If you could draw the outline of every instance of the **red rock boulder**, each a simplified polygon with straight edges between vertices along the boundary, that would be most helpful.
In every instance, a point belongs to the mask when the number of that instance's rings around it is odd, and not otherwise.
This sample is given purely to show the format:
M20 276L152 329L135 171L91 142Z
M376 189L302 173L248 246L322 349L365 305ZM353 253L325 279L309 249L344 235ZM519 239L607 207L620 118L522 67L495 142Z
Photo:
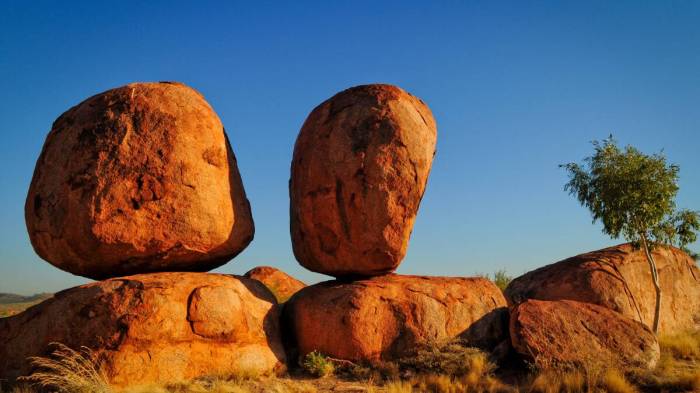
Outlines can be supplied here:
M201 376L239 374L243 372L269 372L286 362L279 329L279 309L272 294L258 281L240 277L203 273L156 273L116 278L85 285L66 290L18 315L0 320L0 379L13 379L31 371L27 356L46 356L50 342L59 342L77 350L82 345L91 348L100 360L111 384L118 386L171 383Z
M37 163L25 205L25 216L31 242L39 256L59 268L75 274L97 279L140 273L164 271L207 271L225 263L244 249L253 238L254 228L249 204L241 180L234 155L228 142L221 122L212 108L197 91L180 83L134 83L93 96L64 113L54 122Z
M512 305L529 299L550 300L566 299L597 304L609 308L635 320L640 321L648 326L652 326L655 304L655 292L648 263L643 251L634 249L628 243L583 254L537 269L513 280L504 292ZM659 333L671 333L700 328L700 273L694 261L685 253L678 249L670 247L659 247L652 253L658 268L662 294Z
M422 101L397 87L388 85L366 85L348 89L336 95L315 108L306 120L296 141L291 168L290 192L291 204L291 231L294 254L301 265L313 271L338 277L379 275L395 270L405 255L413 225L426 184L435 150L436 140L436 125L430 110Z
M267 266L260 266L254 268L247 272L246 272L244 276L261 282L273 293L279 302L284 302L297 292L306 286L306 284L278 269Z
M294 335L300 356L315 350L332 357L354 361L368 361L389 360L408 355L420 345L440 342L459 337L476 347L491 348L507 337L507 313L506 302L500 290L489 280L482 278L463 278L386 275L353 282L329 281L304 288L292 297L285 305L285 318L290 333Z
M553 367L592 368L611 367L652 369L658 360L660 353L656 337L648 327L607 308L592 304L566 300L558 301L527 300L514 308L510 317L510 333L513 347L521 355L532 362L539 368L545 369Z

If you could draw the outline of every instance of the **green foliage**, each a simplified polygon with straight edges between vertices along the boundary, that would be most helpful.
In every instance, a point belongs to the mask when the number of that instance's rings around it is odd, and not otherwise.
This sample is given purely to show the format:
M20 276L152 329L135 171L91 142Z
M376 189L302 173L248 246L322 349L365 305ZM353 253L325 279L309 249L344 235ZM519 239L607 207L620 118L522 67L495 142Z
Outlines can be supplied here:
M498 288L499 287L502 291L506 291L505 290L509 284L513 279L513 277L507 274L507 273L505 269L501 269L497 271L496 271L494 275L492 280Z
M328 376L333 374L335 370L335 366L333 362L328 358L322 354L317 351L314 351L307 354L304 358L302 365L305 371L314 376L319 377L323 377Z
M584 164L571 163L562 165L568 172L570 179L564 189L576 197L582 205L590 209L594 222L601 220L604 232L614 238L622 236L636 244L646 240L651 242L650 247L655 243L677 244L680 248L696 240L696 232L700 227L700 216L697 211L685 210L676 210L675 199L678 189L677 183L679 166L667 163L663 154L645 155L630 145L622 149L618 147L615 140L611 137L601 142L593 141L595 152L593 156L586 158Z

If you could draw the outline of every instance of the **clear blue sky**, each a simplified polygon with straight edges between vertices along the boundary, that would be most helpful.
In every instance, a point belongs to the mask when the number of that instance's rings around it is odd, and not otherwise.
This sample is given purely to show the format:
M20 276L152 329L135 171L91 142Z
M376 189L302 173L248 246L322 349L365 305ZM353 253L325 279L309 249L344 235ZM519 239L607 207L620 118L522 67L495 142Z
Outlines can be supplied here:
M293 145L300 126L312 108L335 93L353 85L380 82L398 85L427 101L438 121L438 151L401 274L468 275L505 268L515 275L565 257L617 243L601 234L599 225L591 225L589 213L561 189L567 178L557 164L579 160L592 151L589 141L606 137L611 131L622 144L634 144L647 153L663 149L671 161L681 165L679 206L700 209L700 1L476 2L377 2L373 1L221 2L41 2L3 1L0 12L0 292L29 293L61 289L87 281L59 270L36 257L29 243L23 216L23 205L36 160L53 120L68 108L101 91L135 81L178 80L200 90L217 111L230 135L256 222L255 240L241 255L217 271L239 274L258 264L271 264L312 283L324 277L301 269L292 255L289 231L287 182Z

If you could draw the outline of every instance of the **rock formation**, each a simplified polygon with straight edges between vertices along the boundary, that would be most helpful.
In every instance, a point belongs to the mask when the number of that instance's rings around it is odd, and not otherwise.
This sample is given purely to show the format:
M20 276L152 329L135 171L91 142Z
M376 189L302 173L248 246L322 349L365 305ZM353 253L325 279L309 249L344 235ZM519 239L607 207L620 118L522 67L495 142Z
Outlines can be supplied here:
M379 275L394 271L405 255L413 225L429 174L436 143L436 125L430 110L422 101L399 88L388 85L367 85L351 88L339 93L314 109L306 120L296 141L291 169L290 191L291 203L291 231L294 253L298 261L309 270L338 277Z
M267 266L258 266L245 273L245 277L257 280L264 284L275 296L279 302L283 302L290 298L294 294L306 286L306 284L278 269Z
M648 263L642 250L635 250L628 243L583 254L537 269L513 280L505 291L510 304L516 304L528 299L551 300L567 299L596 304L609 308L635 320L642 322L648 326L652 326L655 304L655 292ZM671 333L700 328L700 272L692 258L680 250L670 247L659 247L652 252L658 268L662 294L659 333Z
M232 375L243 372L270 372L285 362L279 329L279 309L272 294L258 281L241 277L203 273L154 273L110 279L77 287L57 293L54 297L18 315L0 320L0 379L12 379L31 371L27 357L45 355L50 342L59 342L77 350L82 345L91 348L99 358L111 384L120 386L175 382L206 375Z
M225 263L244 249L253 238L254 229L249 205L238 170L235 158L216 113L198 92L180 83L134 83L93 96L64 113L54 122L37 163L25 206L26 222L32 244L39 256L59 268L75 274L97 279L140 273L166 271L207 271Z
M637 367L652 370L659 358L659 348L655 335L647 326L604 307L592 304L566 300L550 301L528 300L515 307L510 316L510 332L513 346L517 352L540 368L559 367L574 367L578 368Z
M474 346L491 348L507 337L507 313L506 302L500 290L489 280L482 278L462 278L386 275L352 282L329 281L304 288L292 297L285 305L285 319L296 339L299 355L303 356L314 350L333 357L355 361L368 361L389 360L410 354L418 345L443 341L459 337Z

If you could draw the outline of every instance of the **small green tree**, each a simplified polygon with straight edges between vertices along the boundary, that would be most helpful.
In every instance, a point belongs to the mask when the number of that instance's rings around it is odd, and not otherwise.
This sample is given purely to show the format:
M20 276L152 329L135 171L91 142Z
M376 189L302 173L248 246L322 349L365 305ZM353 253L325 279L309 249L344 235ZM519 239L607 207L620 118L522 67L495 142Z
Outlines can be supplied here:
M653 328L654 332L658 333L661 298L661 289L656 264L650 250L660 244L676 244L684 250L687 244L696 241L696 232L700 227L700 213L689 210L676 210L675 199L678 189L677 183L679 166L667 163L663 154L646 155L630 145L621 150L611 135L607 140L593 142L595 152L592 156L585 158L584 164L570 163L561 165L568 173L570 179L564 190L577 197L580 203L591 211L594 223L601 220L604 232L614 238L624 237L636 247L643 249L650 268L656 295L656 301Z

